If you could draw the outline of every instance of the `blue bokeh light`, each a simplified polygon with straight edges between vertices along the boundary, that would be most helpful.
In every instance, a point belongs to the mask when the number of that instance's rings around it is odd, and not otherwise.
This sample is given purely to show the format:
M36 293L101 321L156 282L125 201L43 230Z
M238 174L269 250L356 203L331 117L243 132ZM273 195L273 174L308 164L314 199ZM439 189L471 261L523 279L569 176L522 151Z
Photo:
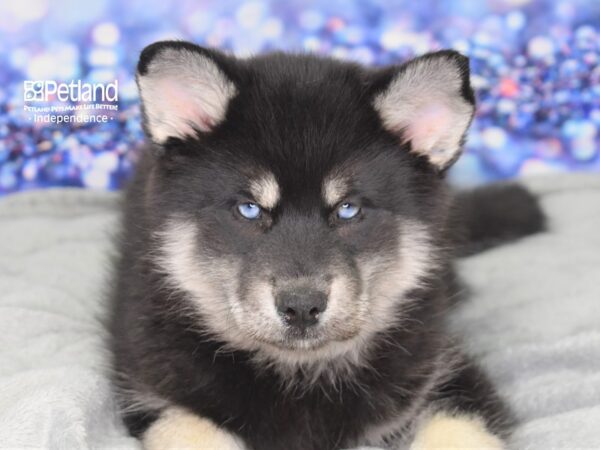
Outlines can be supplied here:
M310 51L374 65L397 63L415 55L441 48L455 48L471 57L472 83L476 87L479 105L464 155L450 175L454 183L470 184L525 174L581 170L600 170L600 2L592 0L385 1L381 0L347 1L232 1L228 0L182 1L129 1L103 0L84 3L73 0L22 0L0 4L0 193L47 186L78 186L100 189L118 189L131 174L143 136L133 71L141 48L158 39L181 38L244 55L277 49ZM24 79L96 82L119 80L119 110L107 124L34 124L23 110L23 83ZM59 104L54 98L48 105Z

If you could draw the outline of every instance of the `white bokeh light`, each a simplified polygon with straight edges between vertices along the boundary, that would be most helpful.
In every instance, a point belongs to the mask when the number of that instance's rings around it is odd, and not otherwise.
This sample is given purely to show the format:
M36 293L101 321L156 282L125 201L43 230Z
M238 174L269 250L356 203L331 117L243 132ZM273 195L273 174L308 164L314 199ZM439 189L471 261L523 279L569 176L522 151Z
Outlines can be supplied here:
M92 37L97 44L105 46L113 46L119 41L120 37L120 32L118 28L114 23L110 22L104 22L95 26L92 33Z
M8 13L12 15L16 19L25 22L29 22L37 20L45 16L48 10L48 0L14 0L1 3L5 3L5 7Z

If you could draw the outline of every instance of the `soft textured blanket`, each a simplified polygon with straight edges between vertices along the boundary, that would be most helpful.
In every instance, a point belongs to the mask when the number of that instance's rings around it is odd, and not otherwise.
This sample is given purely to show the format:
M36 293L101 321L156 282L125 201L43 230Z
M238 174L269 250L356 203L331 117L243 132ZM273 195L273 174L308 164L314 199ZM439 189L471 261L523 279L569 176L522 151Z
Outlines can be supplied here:
M58 190L15 195L0 200L0 448L139 448L138 442L128 437L118 419L109 391L103 343L104 335L99 319L102 315L111 234L117 225L116 195L75 190ZM471 352L479 358L522 420L512 442L515 449L600 449L600 177L579 175L536 179L528 182L539 195L550 220L548 232L462 260L459 266L472 291L472 297L457 310L452 321L465 337Z

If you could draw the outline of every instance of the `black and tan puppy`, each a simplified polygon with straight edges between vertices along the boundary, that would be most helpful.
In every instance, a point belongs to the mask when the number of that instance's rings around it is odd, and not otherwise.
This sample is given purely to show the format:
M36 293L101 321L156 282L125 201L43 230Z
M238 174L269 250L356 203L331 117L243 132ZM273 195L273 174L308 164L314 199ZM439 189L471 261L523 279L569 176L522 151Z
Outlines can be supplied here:
M461 352L443 324L456 285L451 264L456 216L443 175L460 154L463 138L474 114L474 96L469 83L468 59L453 51L431 53L399 66L373 70L350 63L304 55L272 54L242 60L184 42L159 42L143 50L136 74L142 101L145 130L150 142L127 196L110 323L116 390L127 427L151 449L183 448L277 450L332 450L369 445L397 449L473 448L501 449L511 424L510 416L483 374ZM516 233L525 234L538 228L540 218L533 214ZM525 191L511 189L521 203L530 204Z

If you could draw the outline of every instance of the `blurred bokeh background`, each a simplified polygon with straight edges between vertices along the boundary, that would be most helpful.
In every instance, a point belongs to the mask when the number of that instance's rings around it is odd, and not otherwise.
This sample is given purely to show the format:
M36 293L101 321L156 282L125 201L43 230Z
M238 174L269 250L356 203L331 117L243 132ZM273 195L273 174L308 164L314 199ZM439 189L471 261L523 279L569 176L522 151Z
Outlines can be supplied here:
M141 48L156 40L179 38L245 55L277 49L309 51L373 65L398 63L414 55L441 48L455 48L471 57L472 81L478 96L478 113L470 133L466 154L452 170L451 181L466 185L522 175L559 171L600 171L600 0L541 0L387 1L383 0L265 1L203 0L199 1L37 0L0 0L0 194L48 186L78 186L99 189L117 189L130 177L143 137L133 71ZM107 124L35 124L24 110L23 80L104 82L119 81L119 110Z

